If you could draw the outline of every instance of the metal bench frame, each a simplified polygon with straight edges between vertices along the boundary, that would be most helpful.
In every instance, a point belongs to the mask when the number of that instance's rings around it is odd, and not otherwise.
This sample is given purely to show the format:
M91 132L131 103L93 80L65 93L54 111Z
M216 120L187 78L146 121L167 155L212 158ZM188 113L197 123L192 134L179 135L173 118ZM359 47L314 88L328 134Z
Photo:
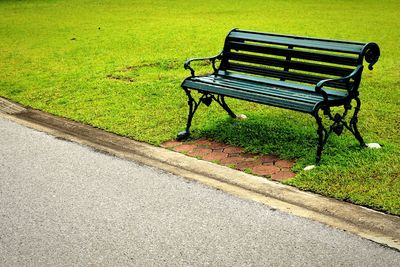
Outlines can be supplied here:
M223 50L218 55L205 58L195 58L187 60L184 65L185 70L190 70L191 76L183 80L182 87L188 98L189 112L187 121L186 130L179 133L177 139L181 140L186 139L190 136L190 129L193 117L200 104L210 105L213 100L219 104L232 118L236 118L235 114L229 107L225 101L225 96L284 108L311 114L317 122L318 143L316 157L316 164L320 163L322 151L331 133L340 135L344 128L348 129L358 141L362 147L367 147L357 127L358 115L361 105L358 89L360 84L364 60L369 63L368 69L372 70L380 55L380 51L377 43L369 43L353 42L297 36L267 33L233 29L226 37ZM208 60L212 62L213 73L207 76L195 76L195 70L190 66L191 62ZM238 80L241 85L225 85L217 83L212 84L212 79L222 82L231 82L229 76L224 75L229 73L244 75L250 74L243 80ZM322 122L321 110L333 123L326 129ZM274 90L274 87L284 88L288 92L296 91L290 97L282 95L280 100L279 93L284 91ZM256 77L267 78L270 83L278 85L253 85L259 81ZM343 106L345 112L332 114L331 107ZM352 117L347 123L346 117L352 108L352 100L356 103ZM202 94L197 101L191 96L191 90L196 90ZM311 85L313 91L304 91L305 84ZM274 94L272 98L263 91L264 87ZM340 92L344 92L342 97L335 96ZM315 99L310 105L308 97ZM208 84L200 79L209 79ZM243 53L237 53L241 48ZM277 70L277 66L284 70ZM219 60L221 65L216 66ZM339 75L344 73L348 75Z

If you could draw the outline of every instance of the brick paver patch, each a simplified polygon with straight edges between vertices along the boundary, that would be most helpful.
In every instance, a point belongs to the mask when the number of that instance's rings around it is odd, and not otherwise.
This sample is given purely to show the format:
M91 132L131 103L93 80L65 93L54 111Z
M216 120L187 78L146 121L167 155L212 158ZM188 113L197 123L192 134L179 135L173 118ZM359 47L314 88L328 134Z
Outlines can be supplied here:
M295 176L295 174L293 172L289 171L281 171L276 173L271 176L272 179L281 181L282 180L286 180L291 178Z
M173 148L178 146L182 144L183 143L178 141L172 140L170 141L168 141L162 144L161 146L165 148Z
M251 153L246 153L243 148L238 147L202 138L202 139L195 140L184 142L173 140L165 142L160 146L179 152L184 153L190 156L198 157L204 160L211 161L243 171L245 170L249 171L253 174L270 178L274 180L281 181L295 177L295 173L290 170L294 164L294 161L287 160L283 160L274 155L259 155Z
M242 148L238 147L229 146L225 148L224 147L224 152L231 154L239 154L244 152Z
M197 146L196 145L188 144L183 144L181 145L180 145L176 147L174 147L174 150L180 152L190 152L197 148Z
M219 163L223 165L236 165L244 160L243 159L242 157L234 156L232 157L228 157L221 159Z
M291 168L293 165L294 164L290 161L286 160L279 160L275 162L275 165L282 168Z
M252 171L253 173L258 175L265 176L269 176L276 173L280 171L281 170L277 167L272 165L258 165L254 167L253 166Z
M217 161L227 158L227 154L223 152L216 151L212 151L211 153L204 156L203 159L209 161Z
M212 152L212 150L208 148L198 147L196 147L196 148L189 152L188 151L188 155L196 157L203 157Z
M236 167L238 170L242 170L243 171L247 169L253 170L254 167L259 166L262 164L261 162L254 159L250 159L250 161L248 158L244 158L244 160L238 163Z

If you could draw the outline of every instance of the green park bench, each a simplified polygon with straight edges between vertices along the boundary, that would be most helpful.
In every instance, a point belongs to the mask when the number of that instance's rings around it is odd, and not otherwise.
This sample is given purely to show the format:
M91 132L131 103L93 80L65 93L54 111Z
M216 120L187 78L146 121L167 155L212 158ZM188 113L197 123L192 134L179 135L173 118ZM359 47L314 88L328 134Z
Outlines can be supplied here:
M232 118L237 117L225 101L225 97L230 97L292 110L310 114L316 119L318 138L316 161L319 165L323 148L329 136L333 132L340 135L345 127L354 135L362 147L366 145L357 127L358 115L361 103L358 90L360 84L364 60L369 63L368 67L371 71L381 54L377 43L369 43L324 39L250 31L234 29L227 34L223 49L218 55L207 58L195 58L187 60L183 68L190 70L191 76L185 79L181 85L188 98L189 112L187 121L186 130L179 133L177 139L183 140L189 137L192 119L198 107L202 103L208 106L214 99ZM195 71L191 66L192 61L207 60L211 61L213 69L211 74L196 76ZM324 127L320 113L326 116L332 121L330 127ZM355 104L354 110L349 122L345 118L352 106L353 100ZM196 101L191 94L191 90L196 90L202 95ZM332 107L343 107L343 112L332 114Z

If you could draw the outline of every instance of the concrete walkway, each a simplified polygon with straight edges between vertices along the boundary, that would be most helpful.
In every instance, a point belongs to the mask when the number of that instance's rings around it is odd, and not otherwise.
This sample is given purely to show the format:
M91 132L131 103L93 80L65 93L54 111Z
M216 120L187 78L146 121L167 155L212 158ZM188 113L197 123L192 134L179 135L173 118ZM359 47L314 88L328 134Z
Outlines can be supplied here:
M120 136L97 129L90 126L59 117L37 110L24 107L0 97L0 117L49 134L58 138L75 142L82 145L88 146L96 150L160 169L191 181L195 181L223 191L241 198L258 202L287 213L311 219L360 236L387 246L400 250L400 217L382 213L370 209L303 191L260 177L195 158ZM225 147L221 149L220 144L211 144L206 140L197 140L195 144L183 144L175 142L168 142L168 147L178 150L192 148L185 152L191 154L204 153L210 155L210 159L219 154L229 161L235 158L235 153L239 155L242 162L244 157L250 156L234 147ZM282 161L276 158L267 158L251 155L248 163L264 164L260 166L280 168L280 173L288 173L287 166L281 165Z
M26 128L0 118L0 266L88 266L185 266L189 265L238 266L248 265L265 266L336 266L340 265L365 266L397 266L400 261L400 253L344 231L334 229L316 222L290 215L252 201L246 201L225 193L159 170L97 152L90 148L61 140L37 131Z

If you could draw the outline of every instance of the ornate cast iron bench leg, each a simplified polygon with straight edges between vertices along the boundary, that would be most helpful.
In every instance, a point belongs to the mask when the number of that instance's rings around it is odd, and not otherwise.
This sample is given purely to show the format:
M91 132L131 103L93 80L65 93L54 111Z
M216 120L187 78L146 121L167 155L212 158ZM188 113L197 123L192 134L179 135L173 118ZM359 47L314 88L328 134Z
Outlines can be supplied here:
M351 118L349 127L346 126L353 134L355 137L359 142L362 148L363 147L367 147L367 146L362 137L359 131L357 126L358 120L358 112L360 111L361 103L360 99L357 97L353 100L355 100L357 104L354 111L353 117Z
M360 110L361 103L360 99L357 97L353 99L356 101L356 106L352 117L349 124L347 122L345 119L348 112L352 107L351 104L351 100L346 104L344 106L344 110L343 114L337 113L333 116L329 107L323 109L324 113L333 123L330 127L329 131L323 126L322 119L319 115L319 110L316 110L313 114L317 122L318 126L317 132L319 137L318 142L316 160L318 166L320 161L324 145L325 145L330 134L333 132L339 136L340 136L342 132L344 127L348 129L360 143L361 147L367 147L359 131L357 126L358 118L358 113Z
M222 108L228 113L230 117L234 118L238 117L235 114L229 107L226 103L224 97L224 96L217 95L219 96L216 99L214 95L213 98L217 103L219 103Z
M184 131L178 133L177 138L177 140L183 140L187 139L190 135L190 130L191 124L194 114L196 111L201 102L201 101L196 102L191 95L191 91L186 88L183 88L185 92L188 97L188 102L189 110L186 128Z
M216 98L213 94L203 93L201 97L200 97L198 101L195 101L191 94L190 90L186 88L183 88L185 92L188 97L188 102L189 110L186 128L184 131L178 133L177 138L177 140L183 140L187 139L190 135L190 129L192 120L195 113L198 107L201 103L203 103L207 106L211 106L210 105L213 99L214 100L221 105L222 108L224 108L232 118L236 118L236 116L226 103L223 96L218 95Z
M322 119L319 115L319 110L316 110L316 111L313 115L315 118L318 125L317 134L318 132L318 141L316 159L316 165L319 165L321 158L322 152L325 144L328 138L329 134L328 132L323 125L322 120Z

